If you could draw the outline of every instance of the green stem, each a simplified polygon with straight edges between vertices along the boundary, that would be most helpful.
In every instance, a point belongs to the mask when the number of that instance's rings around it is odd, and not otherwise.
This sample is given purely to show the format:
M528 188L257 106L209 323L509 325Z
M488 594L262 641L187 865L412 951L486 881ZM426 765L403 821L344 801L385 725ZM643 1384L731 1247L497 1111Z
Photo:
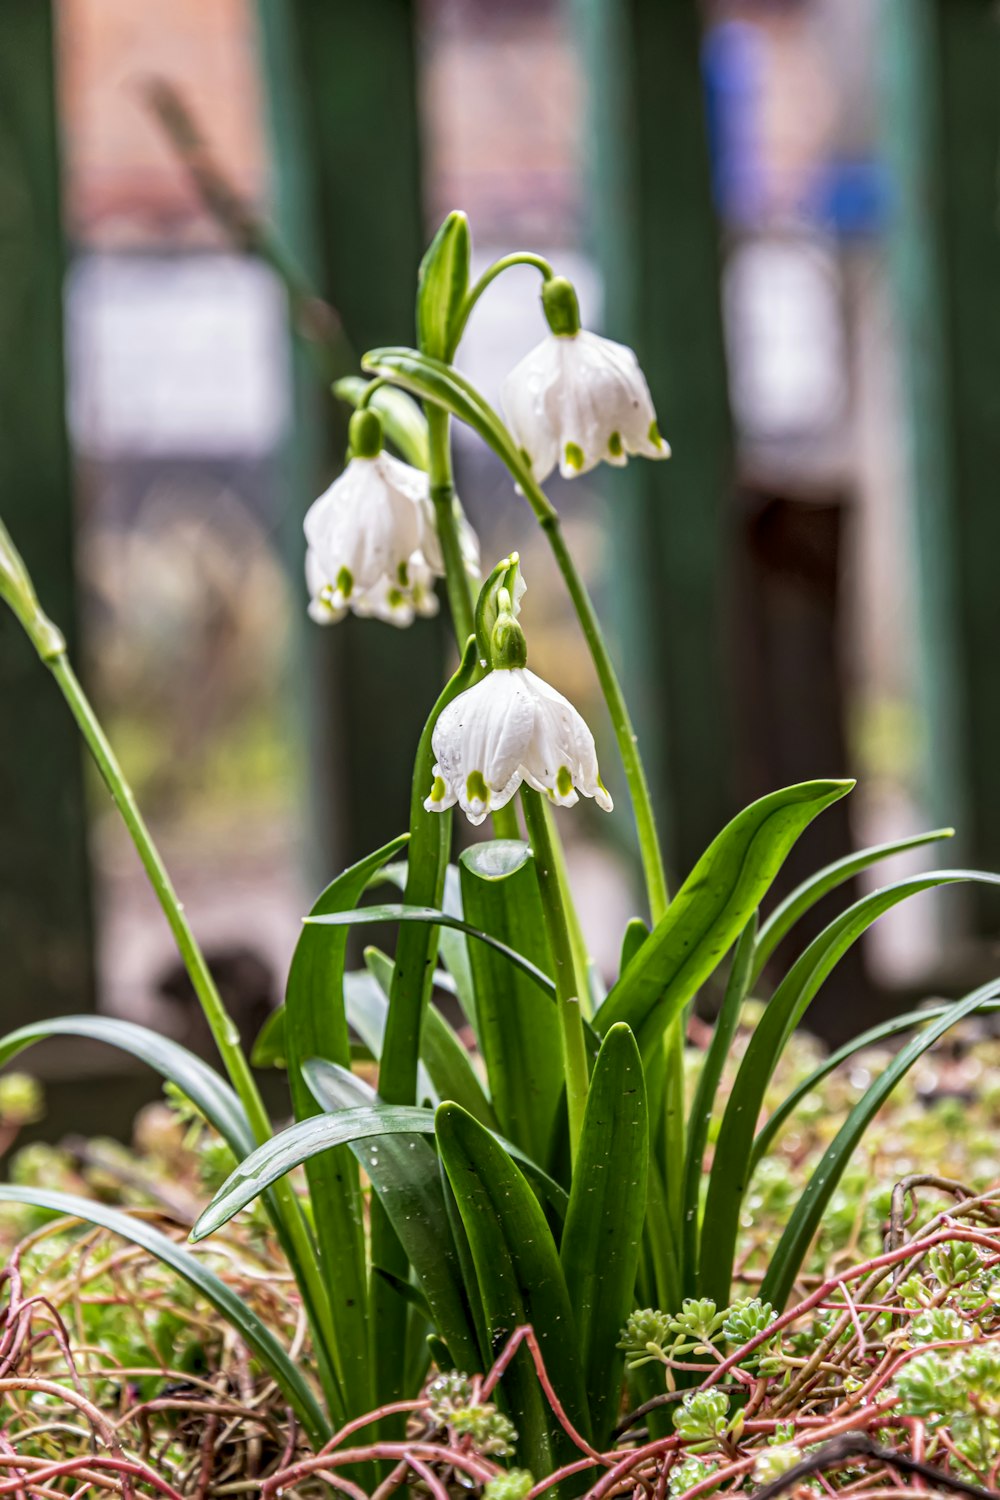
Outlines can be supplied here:
M61 690L130 835L171 930L228 1075L243 1106L254 1137L259 1144L271 1139L272 1126L240 1041L238 1030L229 1016L124 772L64 651L51 655L42 656ZM337 1350L327 1296L319 1273L315 1251L296 1196L287 1181L281 1180L273 1187L290 1259L321 1339L335 1366ZM343 1398L331 1369L325 1393L335 1417L342 1410Z
M568 916L545 808L539 793L524 786L521 796L527 830L535 858L545 924L555 966L555 979L567 1096L571 1160L575 1161L582 1126L589 1083L589 1073L580 999Z
M592 658L612 722L632 801L651 917L655 926L669 905L669 894L648 783L638 747L637 738L593 603L566 545L558 515L536 483L525 492L546 534L570 595Z
M540 271L545 282L554 276L553 266L543 257L531 252L513 252L493 262L468 291L458 311L451 333L451 357L453 358L464 332L469 317L477 302L491 283L502 273L513 266L524 265L533 267Z
M434 507L436 524L445 568L446 584L457 646L461 655L468 637L475 632L473 591L460 546L454 506L454 488L450 442L450 415L436 404L427 403L429 465L429 492Z

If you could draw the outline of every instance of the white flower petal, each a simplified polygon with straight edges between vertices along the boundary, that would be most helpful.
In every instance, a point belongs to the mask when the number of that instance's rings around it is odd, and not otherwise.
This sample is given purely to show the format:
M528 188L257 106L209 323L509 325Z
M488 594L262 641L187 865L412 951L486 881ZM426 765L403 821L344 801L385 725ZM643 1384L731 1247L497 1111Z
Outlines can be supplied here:
M373 459L352 458L342 474L308 510L304 523L306 537L329 581L348 599L353 589L366 590L375 586L383 576L394 577L427 537L427 521L423 508L427 492L426 475L382 453Z
M630 453L655 458L669 457L669 447L659 436L649 389L632 349L583 329L575 335L550 335L510 373L503 385L503 403L512 435L531 457L534 475L541 483L557 464L567 478L587 472L602 461L622 466Z
M578 792L595 799L604 810L611 811L613 804L600 779L595 743L592 734L583 718L569 701L536 674L524 669L520 674L535 697L537 706L534 732L522 767L525 779L537 790L546 793L556 805L571 806L575 804Z
M480 823L489 811L496 811L510 800L521 781L520 764L534 729L535 700L517 671L496 670L448 704L438 719L431 739L437 763L434 773L446 790L446 801L431 795L426 805L439 808L457 801L473 823Z

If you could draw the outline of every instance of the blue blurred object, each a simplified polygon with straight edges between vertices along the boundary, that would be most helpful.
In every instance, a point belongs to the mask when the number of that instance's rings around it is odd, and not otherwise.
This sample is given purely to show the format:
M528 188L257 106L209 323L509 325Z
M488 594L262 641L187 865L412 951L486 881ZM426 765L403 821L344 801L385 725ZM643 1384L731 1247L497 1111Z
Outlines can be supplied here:
M760 224L765 217L768 197L764 163L761 149L760 112L765 64L763 40L757 28L744 21L727 21L708 29L702 47L702 63L714 199L718 213L727 223L747 228Z
M885 232L891 212L893 196L891 175L885 163L875 156L849 159L831 158L820 166L801 205L803 216L841 239L872 238Z

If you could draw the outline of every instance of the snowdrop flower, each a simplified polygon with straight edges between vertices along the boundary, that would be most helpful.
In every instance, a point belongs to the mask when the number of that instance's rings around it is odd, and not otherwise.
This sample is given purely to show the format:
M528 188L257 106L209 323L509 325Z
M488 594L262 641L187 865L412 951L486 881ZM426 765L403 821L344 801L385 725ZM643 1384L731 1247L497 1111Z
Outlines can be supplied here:
M510 433L530 462L535 479L542 483L557 465L565 478L590 471L601 461L624 467L630 454L654 458L668 458L671 450L659 432L647 383L632 349L580 328L575 289L563 278L553 278L543 285L543 304L551 331L515 368L503 383L502 398Z
M433 730L434 782L424 805L429 811L443 811L457 803L475 826L506 804L524 781L557 805L569 807L577 803L580 792L609 812L613 804L600 779L594 739L582 716L561 694L527 668L524 635L513 616L509 593L501 591L502 609L492 633L493 669L478 683L454 699L441 713Z
M376 617L401 626L409 625L416 614L435 614L438 606L432 578L444 572L426 474L382 451L382 426L377 414L367 409L354 413L350 429L352 454L342 474L310 508L303 523L307 541L306 576L310 597L309 614L320 623L336 623L350 610L359 615Z

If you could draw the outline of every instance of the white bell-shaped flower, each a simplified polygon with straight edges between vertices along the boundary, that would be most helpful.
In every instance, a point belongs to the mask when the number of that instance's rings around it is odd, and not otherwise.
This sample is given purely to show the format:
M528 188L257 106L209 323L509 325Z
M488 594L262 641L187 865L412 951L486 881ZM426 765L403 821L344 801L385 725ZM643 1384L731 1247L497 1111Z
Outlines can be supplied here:
M435 614L438 605L433 593L433 576L444 572L426 474L381 450L381 424L373 411L356 412L351 424L352 455L341 475L308 510L303 524L307 542L306 573L312 617L322 623L334 623L350 611L404 625L411 623L415 614Z
M600 779L594 739L582 716L562 695L525 667L498 667L443 708L431 738L436 761L432 789L424 805L428 810L443 811L457 802L474 825L507 804L523 781L560 806L574 806L580 793L593 798L608 812L613 803Z
M553 331L507 375L501 391L507 423L517 445L529 458L535 479L542 483L557 465L565 478L585 473L602 461L622 467L630 454L657 459L669 457L670 448L659 432L649 388L632 349L580 328L573 287L556 277L543 288L543 303Z

